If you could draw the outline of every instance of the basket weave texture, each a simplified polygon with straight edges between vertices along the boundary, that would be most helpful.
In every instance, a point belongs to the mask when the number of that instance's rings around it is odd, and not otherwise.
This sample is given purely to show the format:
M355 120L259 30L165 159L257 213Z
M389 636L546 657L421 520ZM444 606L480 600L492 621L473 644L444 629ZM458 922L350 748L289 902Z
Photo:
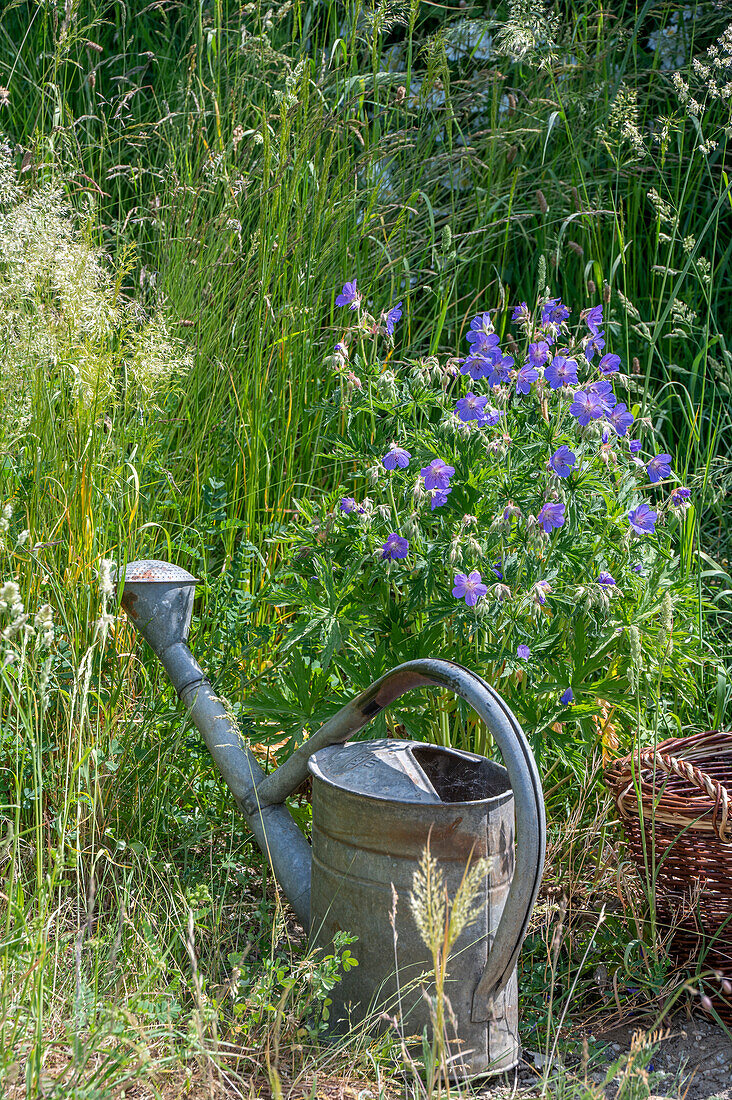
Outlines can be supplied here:
M711 731L688 738L671 738L650 749L643 749L614 762L605 772L605 781L614 798L624 826L633 860L644 882L655 875L656 912L660 923L671 929L670 950L679 962L699 958L704 969L712 969L732 980L732 732Z

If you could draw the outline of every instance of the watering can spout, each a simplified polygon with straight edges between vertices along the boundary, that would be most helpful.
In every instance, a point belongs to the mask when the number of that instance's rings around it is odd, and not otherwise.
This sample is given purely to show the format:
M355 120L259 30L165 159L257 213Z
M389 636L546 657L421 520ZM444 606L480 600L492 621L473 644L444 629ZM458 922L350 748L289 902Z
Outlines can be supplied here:
M129 563L124 573L121 603L129 618L159 658L227 784L303 927L309 930L311 852L309 844L283 804L262 801L257 791L266 777L258 762L244 742L236 722L216 695L187 644L193 608L196 578L183 569L165 562L145 560Z

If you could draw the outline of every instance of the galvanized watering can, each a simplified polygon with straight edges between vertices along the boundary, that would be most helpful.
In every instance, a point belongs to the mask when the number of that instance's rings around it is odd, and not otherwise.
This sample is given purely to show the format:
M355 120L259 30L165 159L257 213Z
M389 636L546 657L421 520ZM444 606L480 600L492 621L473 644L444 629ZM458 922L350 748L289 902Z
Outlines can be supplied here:
M316 945L327 946L339 929L359 937L353 951L360 963L337 984L330 1016L336 1029L365 1019L374 1008L399 1016L403 1035L421 1034L430 1017L420 984L429 985L430 962L407 903L414 873L428 840L453 896L470 858L491 857L492 867L484 883L485 905L480 919L461 934L448 967L447 993L458 1034L450 1036L456 1075L475 1076L512 1069L519 1057L516 963L541 880L545 845L545 819L541 786L535 762L519 723L498 694L479 676L451 662L432 659L412 661L393 669L342 709L275 771L266 777L187 646L196 579L182 568L158 561L138 561L127 565L121 605L161 660L298 917ZM478 755L421 743L391 740L344 743L398 697L411 689L426 686L446 687L466 701L485 723L501 751L506 768ZM312 777L312 848L289 814L284 801L310 773ZM390 917L393 903L392 885L397 894L396 955ZM518 843L514 851L514 818Z

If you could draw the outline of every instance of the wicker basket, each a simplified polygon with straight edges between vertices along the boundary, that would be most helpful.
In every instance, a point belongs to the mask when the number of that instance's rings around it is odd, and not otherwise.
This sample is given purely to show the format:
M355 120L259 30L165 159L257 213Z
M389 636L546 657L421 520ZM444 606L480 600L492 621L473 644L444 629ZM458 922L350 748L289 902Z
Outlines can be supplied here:
M606 770L605 779L621 816L634 862L644 882L656 867L655 897L658 922L670 930L669 950L679 963L700 960L704 971L718 971L719 993L712 998L714 1007L726 1021L732 1020L732 997L725 997L722 990L732 977L732 759L732 733L713 731L691 737L665 740L654 749L642 750L616 761Z

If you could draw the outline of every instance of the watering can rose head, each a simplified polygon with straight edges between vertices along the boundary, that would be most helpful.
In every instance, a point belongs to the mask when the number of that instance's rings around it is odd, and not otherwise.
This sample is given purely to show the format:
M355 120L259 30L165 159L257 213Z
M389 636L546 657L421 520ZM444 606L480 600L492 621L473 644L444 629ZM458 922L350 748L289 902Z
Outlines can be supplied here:
M695 625L694 600L675 551L680 525L693 523L692 493L676 475L672 454L654 440L650 418L642 415L636 383L611 345L618 330L605 302L585 309L574 324L570 308L557 297L540 297L534 309L523 301L507 312L483 309L463 322L464 356L395 361L393 347L411 310L408 300L384 306L380 322L368 314L354 278L335 299L345 326L339 339L353 349L349 361L329 359L338 384L325 450L336 454L345 479L318 499L298 501L299 522L287 533L288 547L307 545L312 553L296 560L315 563L307 585L291 585L292 608L302 615L294 630L322 671L354 666L347 653L371 654L398 621L401 638L425 636L429 650L482 668L487 678L500 677L512 703L536 737L559 721L581 721L580 734L595 738L601 717L612 710L614 729L633 725L632 693L667 681L691 706L698 691L690 669L702 651ZM660 651L663 598L670 600L684 645ZM328 538L318 543L311 532L328 520ZM281 578L277 602L287 602L288 582ZM346 372L357 374L360 388L347 384ZM415 639L409 652L421 652Z

